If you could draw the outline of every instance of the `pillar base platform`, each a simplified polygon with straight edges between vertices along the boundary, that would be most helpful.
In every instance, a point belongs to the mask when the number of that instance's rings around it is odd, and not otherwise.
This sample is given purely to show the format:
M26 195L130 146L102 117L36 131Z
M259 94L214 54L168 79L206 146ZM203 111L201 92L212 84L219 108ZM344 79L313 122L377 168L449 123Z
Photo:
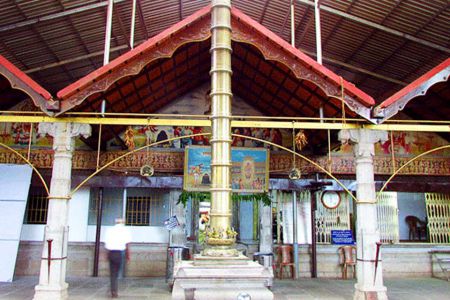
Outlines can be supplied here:
M373 287L369 290L365 290L361 289L356 283L355 288L355 290L353 300L388 300L387 293L387 288L383 286L379 287L380 288Z
M172 296L172 300L213 300L217 299L228 300L226 299L235 300L240 293L247 293L252 299L267 300L273 300L273 294L269 289L273 284L273 272L272 268L266 268L242 255L235 258L214 258L197 255L193 261L181 261L175 271L174 282Z
M51 285L36 285L35 288L35 293L33 299L34 300L63 300L68 299L68 285L69 284L65 283L62 286L58 285L57 286Z

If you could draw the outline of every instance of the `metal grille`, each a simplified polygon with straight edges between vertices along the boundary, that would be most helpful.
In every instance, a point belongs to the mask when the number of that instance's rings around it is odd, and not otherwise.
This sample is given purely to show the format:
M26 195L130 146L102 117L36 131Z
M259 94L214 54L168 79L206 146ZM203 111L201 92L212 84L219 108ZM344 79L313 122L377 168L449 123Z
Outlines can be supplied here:
M377 203L377 207L378 229L380 233L380 238L381 242L386 243L399 243L399 230L398 217L397 192L384 192L382 193L377 193L378 202Z
M103 197L102 220L102 225L115 225L115 219L119 217L123 217L123 198L124 190L121 188L103 188ZM92 188L90 192L90 199L89 210L88 225L97 225L97 207L99 199L100 188Z
M165 217L166 219L169 213L165 211L167 207L163 202L161 195L157 193L152 193L151 195L141 196L133 196L127 197L126 210L126 224L136 226L146 226L150 225L159 226L163 226L162 222Z
M430 193L425 193L426 208L427 212L428 224L428 228L430 240L431 243L450 243L450 194Z
M340 192L341 201L339 206L335 209L329 209L323 206L322 201L317 201L316 220L315 219L316 227L316 239L317 243L326 244L331 243L331 230L346 230L350 229L349 204L349 194L342 192ZM320 198L323 192L317 192L317 199L321 199Z
M44 188L31 188L29 192L26 210L24 224L46 224L47 220L48 206L48 202L49 202L47 193Z

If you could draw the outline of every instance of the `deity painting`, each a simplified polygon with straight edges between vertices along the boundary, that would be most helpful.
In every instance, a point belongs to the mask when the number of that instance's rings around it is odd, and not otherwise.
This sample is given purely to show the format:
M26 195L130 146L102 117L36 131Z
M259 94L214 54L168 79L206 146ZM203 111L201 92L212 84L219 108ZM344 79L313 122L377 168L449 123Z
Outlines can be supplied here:
M269 153L267 149L263 148L232 148L231 157L232 162L231 177L232 190L235 192L246 192L259 193L268 190L268 171ZM190 191L209 191L211 183L211 147L190 146L186 148L185 158L184 181L184 189Z

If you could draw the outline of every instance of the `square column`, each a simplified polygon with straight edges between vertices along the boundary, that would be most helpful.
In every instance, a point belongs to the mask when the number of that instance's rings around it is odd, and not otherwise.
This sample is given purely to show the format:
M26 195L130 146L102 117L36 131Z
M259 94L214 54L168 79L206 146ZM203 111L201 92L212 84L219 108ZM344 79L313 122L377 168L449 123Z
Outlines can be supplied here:
M39 134L48 134L54 137L53 144L54 156L48 208L47 223L45 228L43 249L41 263L39 283L35 288L35 294L33 299L37 300L42 299L67 299L67 291L68 285L65 281L67 256L68 234L68 215L71 185L72 158L75 145L75 137L79 135L86 137L90 136L91 132L91 127L87 124L61 123L39 123Z
M356 223L357 235L357 263L356 267L357 275L357 282L355 286L354 300L377 299L387 299L387 289L383 284L381 254L379 253L377 263L377 245L380 241L380 235L378 230L378 226L373 162L374 150L374 144L378 142L383 142L388 139L387 132L383 131L376 131L364 129L358 129L354 130L343 130L339 132L339 139L344 143L349 142L353 144L356 167L357 193L357 218Z

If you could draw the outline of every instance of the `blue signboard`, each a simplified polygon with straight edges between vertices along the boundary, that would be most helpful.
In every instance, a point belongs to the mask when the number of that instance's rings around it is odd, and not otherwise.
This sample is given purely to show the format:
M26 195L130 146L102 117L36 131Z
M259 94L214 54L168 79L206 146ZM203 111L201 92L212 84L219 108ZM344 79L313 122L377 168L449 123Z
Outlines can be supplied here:
M331 236L332 244L341 245L353 245L354 243L353 237L352 230L331 230Z

